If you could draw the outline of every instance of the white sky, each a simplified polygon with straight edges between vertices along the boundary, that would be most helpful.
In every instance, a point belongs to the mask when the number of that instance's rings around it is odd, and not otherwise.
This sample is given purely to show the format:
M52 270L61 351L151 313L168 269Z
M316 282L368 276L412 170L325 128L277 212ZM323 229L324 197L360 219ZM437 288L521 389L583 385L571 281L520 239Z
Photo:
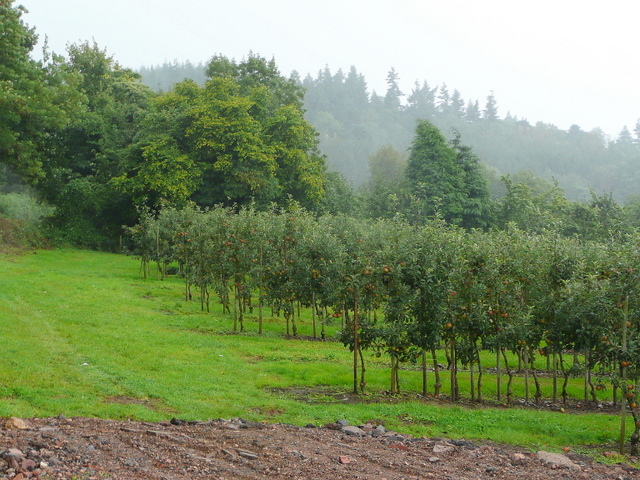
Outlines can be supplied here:
M446 83L451 93L457 87L465 100L479 100L482 107L493 89L501 118L509 112L532 123L542 121L566 129L574 123L586 130L598 127L615 137L626 124L632 131L640 115L640 60L638 52L640 1L612 0L606 2L561 0L379 0L141 0L15 0L31 12L22 18L42 36L48 36L51 50L63 54L67 44L93 39L122 65L133 69L175 60L205 61L216 53L239 60L250 51L274 59L284 76L296 69L303 78L308 72L314 76L327 65L335 73L340 68L347 72L352 64L364 75L371 90L384 95L386 75L392 66L398 72L403 93L409 94L415 81L427 80L431 86Z

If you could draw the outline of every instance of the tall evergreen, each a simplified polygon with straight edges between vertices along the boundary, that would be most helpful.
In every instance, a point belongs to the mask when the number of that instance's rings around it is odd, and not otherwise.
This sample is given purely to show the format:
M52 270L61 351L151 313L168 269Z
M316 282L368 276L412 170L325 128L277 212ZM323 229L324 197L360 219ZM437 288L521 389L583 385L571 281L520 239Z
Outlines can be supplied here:
M450 143L457 153L457 165L462 169L465 193L466 195L463 202L463 213L461 225L466 228L481 228L485 229L489 227L493 224L493 206L487 180L484 175L483 170L478 157L471 148L461 143L461 135L456 129L454 132L454 138Z
M413 194L417 198L421 210L416 214L424 218L438 214L450 223L459 224L463 221L465 198L465 185L463 171L458 165L456 151L447 144L447 140L437 127L427 120L418 121L406 169L406 176Z
M404 95L400 89L398 84L399 76L395 70L396 69L392 68L388 73L386 81L387 85L387 89L385 97L385 105L390 108L395 109L400 109L401 105L401 99Z
M483 118L490 121L494 121L498 119L498 115L497 102L494 95L493 90L488 97L487 95L487 99L484 111L483 112Z
M439 215L450 223L469 228L488 228L492 222L492 211L490 194L477 157L469 147L462 144L459 132L455 131L454 141L448 142L438 128L430 122L423 120L418 123L406 170L406 176L415 199L422 209L421 215L428 216Z

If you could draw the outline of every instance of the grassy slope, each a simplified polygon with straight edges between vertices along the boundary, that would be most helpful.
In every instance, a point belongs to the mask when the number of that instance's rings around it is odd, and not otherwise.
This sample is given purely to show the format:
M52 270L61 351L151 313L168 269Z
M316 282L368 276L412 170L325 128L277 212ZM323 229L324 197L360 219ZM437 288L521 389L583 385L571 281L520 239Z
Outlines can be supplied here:
M137 260L121 256L77 250L55 250L15 257L0 257L0 415L28 416L74 415L154 420L176 417L194 419L241 416L247 419L319 424L343 418L360 423L373 418L387 420L387 426L417 435L486 438L523 445L553 447L611 443L617 435L619 418L602 414L571 415L512 408L484 408L468 409L456 406L438 406L428 402L349 404L338 401L311 403L297 401L288 395L273 393L272 387L328 385L349 391L351 386L350 353L338 343L283 339L280 334L284 328L280 323L268 323L266 335L229 335L232 319L220 313L215 303L210 314L201 313L198 302L183 302L181 280L139 279ZM368 388L374 392L386 389L388 372L382 359L369 359ZM402 372L403 388L416 391L420 390L419 372ZM302 334L310 333L309 324L301 325ZM493 382L487 381L486 396L490 395ZM248 330L255 333L256 325L250 322Z

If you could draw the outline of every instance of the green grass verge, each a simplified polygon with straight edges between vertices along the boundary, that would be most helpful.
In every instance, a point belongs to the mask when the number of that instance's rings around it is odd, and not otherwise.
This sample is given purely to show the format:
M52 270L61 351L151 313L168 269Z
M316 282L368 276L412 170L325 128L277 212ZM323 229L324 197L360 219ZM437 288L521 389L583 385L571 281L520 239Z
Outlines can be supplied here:
M234 320L215 303L210 314L201 312L199 302L184 302L181 279L139 279L138 261L124 256L76 250L55 250L17 256L0 256L0 415L24 417L66 415L155 421L176 417L188 419L228 418L238 416L257 421L321 424L343 418L355 423L374 419L383 420L389 428L418 435L491 440L536 448L558 449L565 446L586 451L593 445L610 450L619 432L619 417L600 413L569 414L514 407L498 408L452 406L408 395L402 403L378 394L388 388L388 361L367 354L369 395L364 402L343 401L335 392L348 394L352 386L351 353L338 343L283 338L284 326L280 319L266 318L264 335L258 336L254 318L247 322L248 333L237 335L230 332ZM421 388L421 372L409 369L400 373L404 392L418 392ZM495 382L486 374L485 399L495 394ZM308 317L299 325L300 335L312 335ZM577 397L583 393L579 379L572 381L571 393ZM521 378L514 387L516 395L524 395ZM469 383L462 376L461 389L467 395ZM298 395L288 393L292 387L298 387ZM334 334L339 325L329 327L329 334ZM491 355L487 355L486 364L491 367ZM545 380L545 389L549 393L549 380Z

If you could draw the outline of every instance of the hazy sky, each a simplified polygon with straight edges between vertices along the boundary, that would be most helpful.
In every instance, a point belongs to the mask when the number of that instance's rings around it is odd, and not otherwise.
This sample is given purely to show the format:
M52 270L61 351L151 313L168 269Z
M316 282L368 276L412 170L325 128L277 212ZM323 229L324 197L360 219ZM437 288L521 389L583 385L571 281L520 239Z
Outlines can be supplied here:
M239 60L250 51L268 58L274 57L283 75L297 69L301 76L314 75L328 65L332 72L354 66L365 76L370 89L384 95L386 75L392 66L399 73L402 92L409 94L415 81L427 80L431 86L446 83L450 91L457 87L465 100L479 100L482 107L493 89L501 118L509 112L532 123L542 121L566 129L574 123L587 130L600 126L607 134L617 135L625 124L632 131L640 115L640 61L638 55L638 19L640 15L640 3L627 0L611 0L605 3L565 0L516 1L512 0L327 0L321 1L293 0L15 0L31 12L23 18L42 36L47 35L51 49L63 54L67 44L93 39L123 66L135 68L176 60L205 61L216 53Z

